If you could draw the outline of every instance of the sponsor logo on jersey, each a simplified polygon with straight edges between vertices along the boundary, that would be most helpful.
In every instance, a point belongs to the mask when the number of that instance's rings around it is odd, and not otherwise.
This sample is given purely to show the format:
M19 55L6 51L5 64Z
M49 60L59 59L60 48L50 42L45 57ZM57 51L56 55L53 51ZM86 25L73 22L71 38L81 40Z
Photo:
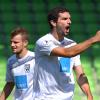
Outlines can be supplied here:
M27 82L27 76L25 75L19 75L21 76L16 76L14 77L15 83L17 89L26 89L28 87Z

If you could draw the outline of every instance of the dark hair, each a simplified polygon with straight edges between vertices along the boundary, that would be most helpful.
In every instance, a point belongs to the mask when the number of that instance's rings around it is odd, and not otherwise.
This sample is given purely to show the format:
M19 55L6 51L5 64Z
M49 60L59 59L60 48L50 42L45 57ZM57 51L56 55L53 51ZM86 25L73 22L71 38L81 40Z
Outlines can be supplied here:
M21 35L23 40L29 40L28 32L23 28L17 27L19 28L15 28L11 33L11 38L13 38L15 36L20 34Z
M48 14L48 20L49 24L51 27L52 29L52 26L50 22L52 20L55 22L57 22L59 15L59 13L68 12L69 12L66 8L62 7L56 7L52 9Z

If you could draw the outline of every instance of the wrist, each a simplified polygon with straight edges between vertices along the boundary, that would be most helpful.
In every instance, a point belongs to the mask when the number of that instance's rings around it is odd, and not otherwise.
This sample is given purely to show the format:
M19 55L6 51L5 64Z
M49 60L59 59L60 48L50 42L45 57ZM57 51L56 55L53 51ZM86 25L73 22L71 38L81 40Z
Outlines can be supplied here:
M94 37L96 36L90 38L90 43L94 44L95 43L99 41Z

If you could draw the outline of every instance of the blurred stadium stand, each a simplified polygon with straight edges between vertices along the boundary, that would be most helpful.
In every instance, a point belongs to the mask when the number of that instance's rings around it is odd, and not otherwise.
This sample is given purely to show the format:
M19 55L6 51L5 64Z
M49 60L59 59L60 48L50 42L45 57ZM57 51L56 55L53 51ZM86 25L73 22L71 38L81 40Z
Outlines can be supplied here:
M9 43L10 33L14 27L23 27L27 29L30 34L30 44L29 48L32 49L34 49L34 45L36 40L43 35L45 35L48 31L49 33L49 27L47 21L47 14L50 9L57 6L64 6L69 9L72 19L71 31L69 35L69 37L73 39L78 42L80 42L86 39L95 34L95 33L99 28L100 30L100 0L0 0L0 56L8 57L11 54L10 49ZM95 87L94 85L95 83L98 87L98 83L100 83L100 71L99 59L100 55L99 51L100 45L98 44L96 44L82 54L84 57L88 57L89 62L90 60L89 70L91 71L87 71L87 74L89 74L89 80L91 80L91 86L92 84L94 88ZM96 82L93 82L94 79L93 79L95 76L96 80ZM96 74L94 73L94 75L91 73L93 72L96 72ZM92 77L90 76L93 75L94 77ZM99 92L100 94L100 89Z

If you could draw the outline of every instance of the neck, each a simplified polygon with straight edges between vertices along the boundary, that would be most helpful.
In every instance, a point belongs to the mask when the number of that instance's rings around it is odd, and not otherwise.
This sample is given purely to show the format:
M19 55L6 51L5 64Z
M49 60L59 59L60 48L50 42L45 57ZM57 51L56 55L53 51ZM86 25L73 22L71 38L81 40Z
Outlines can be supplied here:
M25 49L24 50L17 54L15 55L19 58L23 58L25 55L26 57L26 55L28 51L29 50Z
M55 38L56 39L59 41L61 41L65 38L64 37L62 34L58 33L55 31L51 31L51 33Z

